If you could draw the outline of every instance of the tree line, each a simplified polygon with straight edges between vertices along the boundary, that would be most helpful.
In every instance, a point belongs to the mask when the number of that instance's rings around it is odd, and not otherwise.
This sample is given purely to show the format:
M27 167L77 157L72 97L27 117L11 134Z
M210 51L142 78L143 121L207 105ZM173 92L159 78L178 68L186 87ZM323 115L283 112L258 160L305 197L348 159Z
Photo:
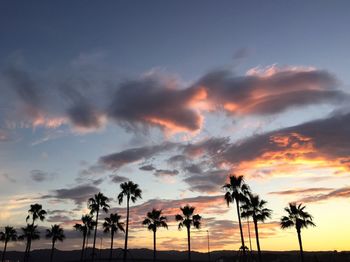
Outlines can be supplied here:
M251 218L254 226L258 258L258 262L263 262L259 238L259 223L264 222L272 216L272 210L266 207L267 201L261 199L259 195L253 193L248 185L245 181L243 176L230 175L228 182L222 187L225 191L224 198L228 206L235 203L240 233L242 260L246 262L248 256L242 226L242 220L244 217L247 221L249 230L249 222ZM112 213L105 217L102 226L104 233L110 234L111 241L109 259L112 260L113 250L113 244L115 236L118 232L124 233L125 238L123 252L123 261L127 261L128 247L130 212L130 201L133 203L142 198L142 191L137 184L129 181L121 184L120 187L121 191L117 197L119 204L126 202L126 221L122 223L122 217L117 213ZM74 224L74 229L78 231L82 234L82 246L81 250L80 261L84 261L89 237L93 231L93 242L91 259L94 261L96 256L96 238L99 225L99 217L104 213L108 213L110 208L109 204L109 199L103 193L99 192L89 199L87 205L90 212L81 217L81 223ZM45 221L47 213L40 204L33 204L28 211L28 215L26 218L26 226L20 229L22 234L19 235L16 229L10 226L6 226L0 234L0 240L4 242L4 248L2 254L2 262L4 262L8 242L13 241L22 240L26 242L24 254L24 261L28 261L30 254L32 241L40 239L40 234L37 221ZM305 211L305 207L300 203L289 203L285 209L286 215L281 218L280 225L282 229L293 227L296 229L300 251L300 261L304 262L303 249L301 234L301 229L310 226L315 226L313 218L309 213ZM188 257L188 261L191 261L191 228L200 229L202 216L195 213L195 207L188 205L180 207L180 213L175 215L175 219L178 223L178 230L185 229L187 233ZM150 231L153 233L153 260L156 261L156 233L159 228L164 228L168 230L167 217L163 215L163 210L154 209L147 213L142 223ZM51 239L51 244L50 262L53 262L55 245L58 240L62 242L65 238L64 230L60 225L54 224L51 228L46 230L46 238Z

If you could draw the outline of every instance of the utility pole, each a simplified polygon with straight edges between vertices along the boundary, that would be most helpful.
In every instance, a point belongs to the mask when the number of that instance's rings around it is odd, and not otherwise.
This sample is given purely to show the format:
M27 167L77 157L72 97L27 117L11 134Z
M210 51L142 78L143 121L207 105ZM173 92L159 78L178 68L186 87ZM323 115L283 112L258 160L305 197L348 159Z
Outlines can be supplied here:
M210 254L210 241L209 234L209 230L207 230L207 234L208 248L208 261L210 262L211 261Z

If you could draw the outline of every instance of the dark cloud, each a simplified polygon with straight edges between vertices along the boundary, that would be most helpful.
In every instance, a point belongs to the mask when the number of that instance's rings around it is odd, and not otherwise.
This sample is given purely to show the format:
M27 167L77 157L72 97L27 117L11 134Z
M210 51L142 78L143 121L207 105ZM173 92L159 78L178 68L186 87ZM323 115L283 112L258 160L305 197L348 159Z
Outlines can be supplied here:
M309 203L314 202L318 202L325 201L336 198L337 199L342 198L346 199L350 198L350 187L342 187L344 188L340 188L327 193L313 195L302 198L298 200L298 202Z
M310 105L322 103L337 102L343 100L344 94L342 91L335 89L338 84L334 76L327 72L320 70L297 68L290 68L280 69L276 67L272 67L264 72L254 72L245 76L234 76L231 71L225 70L220 70L211 72L201 78L195 86L206 91L208 99L216 109L221 109L233 115L264 115L280 113L292 107Z
M31 174L31 179L36 182L43 182L48 180L52 180L54 178L54 174L51 174L45 171L41 170L33 170L29 173Z
M116 175L110 175L111 182L119 184L120 183L121 183L125 182L129 180L127 177Z
M54 216L49 216L46 220L47 222L54 223L64 223L72 220L71 219L71 218L67 216L63 215L52 215Z
M160 169L159 169L158 169L152 174L158 177L167 176L175 176L179 174L179 171L177 170Z
M179 89L175 82L151 76L143 79L127 81L121 84L115 94L112 102L109 108L109 116L119 121L130 124L130 126L135 126L135 124L140 124L148 126L156 126L175 131L197 131L201 126L201 116L195 108L191 107L192 101L196 99L196 90L192 89Z
M200 174L191 174L183 180L191 187L189 188L191 191L202 192L209 192L207 193L219 192L226 179L228 175L228 171L226 170L209 170Z
M140 167L139 169L145 171L152 171L156 169L152 164L148 165L145 165Z
M69 118L74 125L75 126L80 128L93 129L98 129L103 126L103 117L101 113L92 105L88 103L84 102L76 104L75 105L68 109L67 114Z
M6 180L12 183L16 183L17 181L15 178L11 177L12 176L6 173L3 174L1 174L1 177L5 178Z
M147 159L157 154L162 152L169 151L176 148L179 144L168 142L158 145L135 148L128 149L120 152L111 154L109 155L103 156L99 159L99 163L103 165L107 169L118 169L124 165Z
M47 198L51 199L60 200L70 200L75 202L75 204L80 205L88 200L92 196L100 191L99 188L96 187L92 185L80 185L71 188L65 189L67 188L53 190L50 194L42 196L43 199L47 199Z

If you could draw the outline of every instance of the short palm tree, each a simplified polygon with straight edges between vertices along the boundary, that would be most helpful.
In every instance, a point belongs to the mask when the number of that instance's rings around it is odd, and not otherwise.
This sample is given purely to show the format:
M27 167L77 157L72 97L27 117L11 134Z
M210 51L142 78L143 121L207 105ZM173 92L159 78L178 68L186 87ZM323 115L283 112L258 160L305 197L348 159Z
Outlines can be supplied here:
M248 186L245 182L243 176L230 175L229 179L229 183L225 184L223 187L226 191L226 192L224 197L228 206L231 203L237 202L236 203L237 214L238 218L240 231L241 241L241 247L245 247L244 238L243 233L241 220L240 211L240 203L244 201L246 199L246 195L249 190ZM247 260L245 248L243 250L243 260L245 261Z
M302 204L297 205L296 203L289 203L289 206L285 208L285 211L289 214L286 216L282 216L280 224L282 229L290 228L291 227L295 227L297 232L300 250L300 254L301 262L304 262L303 250L302 243L301 234L301 230L302 228L306 228L309 226L315 226L314 221L313 223L313 218L308 212L304 211L306 207L307 206L302 206Z
M188 260L191 261L191 253L190 234L191 225L192 226L197 229L199 229L201 224L201 216L197 214L193 215L195 209L196 208L191 206L187 205L183 207L179 207L182 212L182 214L177 214L175 217L176 221L180 222L179 223L178 228L180 230L184 227L186 227L187 231L188 251Z
M0 232L0 241L3 241L4 243L4 248L2 254L2 260L0 261L4 262L5 256L6 251L8 242L11 241L16 241L17 239L17 234L16 230L12 227L8 226L6 226L4 232Z
M148 226L148 230L153 231L153 259L155 262L156 258L156 233L158 228L161 227L168 229L167 220L168 219L164 216L162 216L162 210L158 210L154 209L152 211L147 213L147 217L143 220L142 224L146 226Z
M91 230L93 230L95 225L95 221L94 223L93 218L91 215L85 215L81 217L82 224L80 224L78 223L74 225L74 228L78 231L80 231L83 235L83 243L82 248L80 261L82 261L84 256L85 245L87 241L86 241L88 236L90 235Z
M47 229L46 233L46 237L51 239L52 241L52 245L50 257L50 262L54 261L53 260L54 249L56 241L61 241L61 242L65 239L64 230L58 225L56 224L51 226L51 229Z
M35 203L37 204L30 205L30 209L28 211L28 216L26 217L26 221L28 224L28 220L32 219L32 224L31 222L32 228L30 229L34 229L33 228L36 220L37 222L38 218L40 221L44 221L47 213L43 208L42 210L42 205ZM29 255L31 248L32 239L30 239L30 234L27 242L25 254Z
M123 261L126 261L127 255L128 235L129 219L130 199L134 204L138 198L142 198L142 191L139 187L138 184L133 183L132 181L127 181L129 182L125 182L120 185L121 191L118 196L118 200L120 205L123 201L125 196L127 204L127 213L126 224L125 239L124 250Z
M24 255L26 259L29 255L31 245L31 241L40 239L40 233L37 228L39 226L31 224L27 224L27 225L28 226L21 228L23 234L18 238L21 240L26 240L26 250L24 254Z
M95 255L95 251L96 239L98 222L99 214L101 209L106 213L108 212L109 206L108 204L109 200L103 193L99 192L99 193L94 195L94 197L89 199L88 202L88 208L90 209L90 213L92 216L95 212L96 214L95 226L94 237L92 254L92 261L94 261Z
M272 210L269 209L265 207L267 203L266 201L261 199L258 195L253 195L252 193L248 193L248 197L246 198L245 202L241 207L242 212L241 215L242 217L247 218L252 217L255 229L256 242L257 244L259 262L262 262L261 252L259 239L258 222L264 222L269 218L271 218Z
M125 232L124 227L123 228L124 224L123 222L120 222L121 216L116 213L112 214L110 214L110 216L105 218L105 222L103 224L104 232L107 233L111 232L111 240L110 253L109 260L112 260L113 246L114 238L115 232L116 234L118 230Z

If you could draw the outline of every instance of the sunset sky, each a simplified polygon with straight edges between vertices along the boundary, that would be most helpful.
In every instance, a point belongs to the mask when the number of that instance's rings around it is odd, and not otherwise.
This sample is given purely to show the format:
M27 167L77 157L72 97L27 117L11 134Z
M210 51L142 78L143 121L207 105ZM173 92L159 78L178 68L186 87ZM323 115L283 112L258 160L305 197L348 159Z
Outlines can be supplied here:
M317 227L302 231L304 250L350 250L350 212L350 73L349 1L102 1L0 1L0 229L7 225L24 226L29 204L40 203L48 212L47 220L39 226L44 228L56 223L64 227L68 237L65 242L56 244L58 249L80 249L81 237L71 227L87 212L87 199L100 191L111 198L112 211L125 215L125 205L119 206L116 200L120 183L130 179L141 186L143 197L131 208L130 248L152 248L152 234L140 224L146 213L160 207L169 218L169 230L160 229L157 248L186 250L186 231L178 231L174 217L181 205L192 204L203 218L202 229L193 233L192 249L206 251L206 230L210 232L212 250L238 250L240 243L236 211L224 202L222 186L230 173L244 175L252 190L266 200L273 211L272 219L261 225L261 249L266 250L294 250L299 249L295 229L281 230L278 223L285 206L292 201L303 202L313 216ZM34 249L50 247L50 240L43 239L32 244ZM24 242L11 243L10 249L24 250ZM102 234L104 247L109 247L109 236ZM121 247L123 235L118 235L115 246Z

